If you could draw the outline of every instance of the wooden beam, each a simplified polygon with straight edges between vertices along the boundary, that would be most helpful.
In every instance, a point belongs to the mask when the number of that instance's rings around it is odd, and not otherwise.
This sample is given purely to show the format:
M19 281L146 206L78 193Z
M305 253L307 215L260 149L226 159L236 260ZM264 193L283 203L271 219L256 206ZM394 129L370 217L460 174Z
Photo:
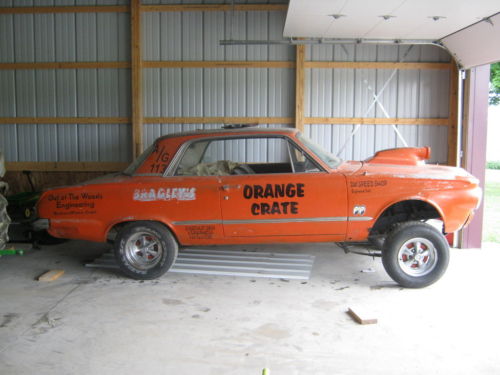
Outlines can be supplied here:
M0 63L0 70L39 69L96 69L119 68L130 68L130 62L36 62L32 63Z
M305 63L305 45L296 45L296 72L295 79L296 77L295 88L295 128L301 131L305 130L304 129L304 95L305 73L304 65Z
M140 7L143 12L211 12L216 11L220 12L237 11L287 11L289 5L285 4L235 4L234 6L230 4L174 4L170 5L144 5Z
M142 69L141 38L141 0L131 0L130 6L131 14L130 20L131 24L131 85L132 121L132 151L134 160L142 153L143 147L143 118Z
M143 68L294 68L295 66L294 62L290 61L143 61Z
M128 163L112 162L6 162L6 169L9 171L33 171L56 172L111 172L124 170L128 165Z
M164 124L215 124L219 123L224 124L255 124L253 123L262 124L293 124L294 122L293 118L287 117L147 117L143 119L145 124L153 124L157 123Z
M65 13L108 13L113 12L118 13L129 12L128 6L58 6L54 7L47 6L43 7L0 7L0 14L30 14Z
M452 68L450 71L449 103L449 112L448 135L448 155L447 160L449 165L454 166L458 166L458 110L459 102L458 104L459 78L459 72L456 64L453 64Z
M316 124L349 125L358 125L356 124L365 125L421 125L444 126L448 126L450 120L447 118L347 118L325 117L306 117L303 123L312 125Z
M296 63L292 61L142 61L142 68L287 68L292 69L296 67ZM304 68L331 69L398 69L402 70L413 69L423 70L434 69L452 69L452 64L446 63L397 63L375 62L321 62L309 61L304 63ZM118 61L114 62L40 62L18 63L0 63L0 70L35 69L83 69L130 68L132 63L125 61Z
M0 117L0 124L126 124L130 123L130 119L126 117Z
M198 11L202 12L219 11L285 11L289 8L287 4L235 4L234 7L230 4L174 4L170 5L144 5L139 9L144 12L193 12ZM38 14L71 13L119 13L130 12L129 6L121 6L64 6L16 7L0 7L0 14Z
M157 123L164 124L233 124L237 123L248 124L295 124L295 119L290 117L146 117L141 120L143 124L153 124ZM420 125L449 126L451 120L448 118L351 118L329 117L303 117L303 123L312 125L319 124L344 125L358 124L375 125ZM3 124L127 124L131 123L131 119L124 117L0 117L0 125Z
M411 69L415 70L436 69L451 69L452 65L451 63L426 63L392 62L352 62L330 61L308 61L304 64L306 68L333 69L394 69L407 70Z

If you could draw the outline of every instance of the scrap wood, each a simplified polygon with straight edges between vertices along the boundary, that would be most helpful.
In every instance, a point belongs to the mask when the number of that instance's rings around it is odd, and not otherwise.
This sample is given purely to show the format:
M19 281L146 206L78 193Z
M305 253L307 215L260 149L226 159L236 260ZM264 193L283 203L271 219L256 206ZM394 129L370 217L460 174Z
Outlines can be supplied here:
M347 314L350 315L353 320L362 325L372 324L376 324L378 323L378 319L374 318L366 319L366 315L365 314L365 318L362 318L359 313L354 312L351 308L348 308Z
M64 274L64 270L51 270L46 272L37 278L38 281L47 282L54 281L56 280Z

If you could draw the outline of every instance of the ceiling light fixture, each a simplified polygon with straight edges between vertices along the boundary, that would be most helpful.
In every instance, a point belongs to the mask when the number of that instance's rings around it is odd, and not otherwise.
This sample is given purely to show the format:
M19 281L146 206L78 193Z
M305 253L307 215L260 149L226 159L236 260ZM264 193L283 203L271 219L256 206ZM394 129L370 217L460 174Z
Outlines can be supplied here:
M446 19L446 17L442 16L431 16L427 17L430 18L435 21L438 21L442 19Z
M382 15L378 16L378 17L382 18L387 21L388 20L392 18L394 18L397 16L389 15Z

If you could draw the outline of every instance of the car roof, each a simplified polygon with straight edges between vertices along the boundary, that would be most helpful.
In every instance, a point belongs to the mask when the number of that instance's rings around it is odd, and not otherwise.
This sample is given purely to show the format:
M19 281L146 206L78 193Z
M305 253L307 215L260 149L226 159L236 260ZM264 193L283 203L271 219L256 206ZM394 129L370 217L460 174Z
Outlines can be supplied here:
M182 137L187 137L191 136L194 137L203 136L210 137L208 136L229 135L238 135L275 134L288 135L293 134L298 132L298 130L293 128L265 128L247 127L242 128L230 129L220 128L222 129L201 129L170 134L159 137L156 141L160 141L164 139Z

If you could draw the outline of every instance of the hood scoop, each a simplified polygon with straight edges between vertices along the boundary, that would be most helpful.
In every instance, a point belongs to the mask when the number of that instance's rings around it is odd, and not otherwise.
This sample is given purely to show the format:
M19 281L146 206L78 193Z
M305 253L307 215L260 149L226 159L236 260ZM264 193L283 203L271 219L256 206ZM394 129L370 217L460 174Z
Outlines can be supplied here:
M425 160L429 159L431 155L431 151L430 147L413 148L407 147L409 148L396 148L384 150L378 152L371 158L365 160L365 163L376 164L405 165L421 165L425 164Z

